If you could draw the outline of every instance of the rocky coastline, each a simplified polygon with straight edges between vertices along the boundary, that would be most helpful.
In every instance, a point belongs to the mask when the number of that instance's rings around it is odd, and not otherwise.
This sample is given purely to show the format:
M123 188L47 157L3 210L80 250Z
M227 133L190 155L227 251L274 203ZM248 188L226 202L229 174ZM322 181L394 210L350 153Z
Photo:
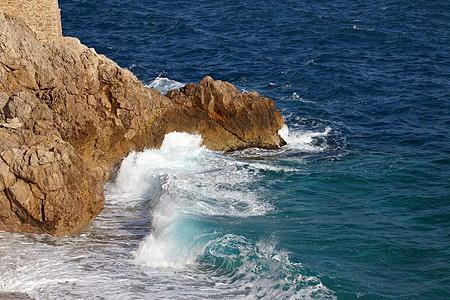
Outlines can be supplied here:
M110 178L113 169L129 152L161 147L165 134L175 131L202 134L204 146L217 151L231 151L249 147L276 148L286 144L277 132L284 124L281 114L274 107L274 102L254 92L242 94L231 84L206 77L198 84L188 84L179 90L170 91L165 95L147 88L129 71L120 67L108 58L83 45L75 38L63 37L57 42L42 43L20 18L6 16L0 11L0 231L46 233L56 236L75 235L87 229L104 206L103 183Z

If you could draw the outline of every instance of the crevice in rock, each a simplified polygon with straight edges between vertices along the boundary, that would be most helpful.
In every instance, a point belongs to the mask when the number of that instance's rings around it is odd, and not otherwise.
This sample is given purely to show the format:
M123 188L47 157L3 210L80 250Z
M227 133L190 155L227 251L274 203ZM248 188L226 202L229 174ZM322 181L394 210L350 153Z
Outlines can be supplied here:
M17 70L18 69L14 69L14 68L9 66L2 62L0 62L1 65L5 68L7 72L13 72Z
M241 138L235 133L225 127L218 122L216 123L219 123L222 128L226 131L233 135L234 136L240 141L244 143L246 143L246 141Z
M42 200L41 209L41 213L42 221L45 222L46 220L45 213L44 200Z
M22 223L31 225L37 229L41 229L42 231L43 232L50 233L52 232L51 228L51 224L47 224L46 222L41 221L34 218L28 213L27 209L22 206L19 202L15 200L12 194L9 189L5 189L5 195L8 200L10 203L11 210L13 211L16 216L20 219Z

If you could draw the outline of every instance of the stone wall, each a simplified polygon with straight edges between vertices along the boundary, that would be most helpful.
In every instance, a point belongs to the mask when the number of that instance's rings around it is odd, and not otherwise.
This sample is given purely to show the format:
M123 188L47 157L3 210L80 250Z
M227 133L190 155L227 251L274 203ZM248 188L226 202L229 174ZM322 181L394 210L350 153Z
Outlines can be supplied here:
M45 42L52 41L56 41L62 36L62 32L60 12L58 5L58 0L0 0L0 7L7 16L18 16L24 19L26 23L32 30L36 32L38 39Z

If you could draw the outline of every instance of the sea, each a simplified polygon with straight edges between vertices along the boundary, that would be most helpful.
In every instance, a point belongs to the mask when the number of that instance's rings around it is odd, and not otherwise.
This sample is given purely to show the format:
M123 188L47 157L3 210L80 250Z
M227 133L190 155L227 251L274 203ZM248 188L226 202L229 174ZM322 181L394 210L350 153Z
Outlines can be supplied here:
M277 0L189 0L60 0L63 34L79 38L81 42L133 72L148 87L164 92L179 88L190 82L197 83L205 76L232 83L242 92L255 91L274 100L287 125L279 131L288 144L277 150L248 149L230 153L214 152L203 147L201 136L178 132L167 134L161 148L130 153L123 161L116 177L105 185L106 206L90 229L80 235L56 238L46 235L0 233L0 290L25 292L34 299L450 299L450 2L446 0L365 0Z

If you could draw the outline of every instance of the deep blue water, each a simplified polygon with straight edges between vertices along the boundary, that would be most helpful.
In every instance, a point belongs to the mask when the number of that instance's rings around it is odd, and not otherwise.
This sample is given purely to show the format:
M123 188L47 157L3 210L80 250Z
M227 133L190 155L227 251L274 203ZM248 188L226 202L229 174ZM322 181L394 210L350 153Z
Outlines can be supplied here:
M279 151L244 151L228 155L210 152L199 147L197 138L184 136L168 140L166 147L127 158L117 182L107 187L107 204L105 210L88 232L77 238L57 239L15 234L11 247L20 242L29 254L37 250L58 257L58 268L34 258L39 271L26 269L37 282L19 272L24 258L10 258L17 271L7 271L17 282L0 285L4 289L22 289L39 298L158 299L307 299L311 298L366 299L450 299L450 5L449 1L258 1L60 0L64 36L76 36L85 44L134 72L148 86L198 82L206 75L232 83L244 92L254 90L275 101L291 132L287 146ZM47 280L51 272L60 272L62 279Z

